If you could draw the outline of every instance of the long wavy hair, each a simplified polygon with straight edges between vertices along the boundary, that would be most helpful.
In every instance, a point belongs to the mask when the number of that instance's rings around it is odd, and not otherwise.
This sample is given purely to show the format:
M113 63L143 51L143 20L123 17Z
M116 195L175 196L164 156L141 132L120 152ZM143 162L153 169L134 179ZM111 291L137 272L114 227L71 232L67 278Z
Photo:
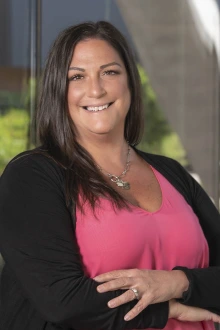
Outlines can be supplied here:
M131 104L125 120L124 138L133 146L137 145L142 137L143 127L143 118L141 88L139 76L133 54L122 34L109 22L101 21L95 22L87 22L72 26L60 33L51 48L47 61L42 80L38 111L36 120L37 126L38 137L47 155L51 157L65 169L66 177L66 199L67 203L77 204L82 209L83 204L86 200L89 201L93 209L100 196L104 196L110 199L113 203L113 205L120 208L126 205L125 201L116 190L113 189L106 181L101 174L88 150L84 148L77 142L74 124L69 114L67 101L68 83L68 71L76 45L82 40L91 39L98 39L106 41L116 50L123 61L128 75L128 81L131 97ZM79 190L81 197L79 199Z

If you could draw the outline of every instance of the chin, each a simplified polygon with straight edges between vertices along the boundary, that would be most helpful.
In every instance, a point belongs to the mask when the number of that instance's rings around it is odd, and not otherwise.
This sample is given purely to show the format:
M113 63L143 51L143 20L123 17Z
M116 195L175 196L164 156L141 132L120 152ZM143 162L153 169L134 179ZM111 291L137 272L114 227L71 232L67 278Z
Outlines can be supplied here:
M107 134L112 132L112 128L106 127L102 127L91 129L91 126L90 128L90 132L96 134Z
M111 133L111 130L106 131L108 130L96 130L98 131L93 131L92 133L98 136L98 135L102 136L107 135Z

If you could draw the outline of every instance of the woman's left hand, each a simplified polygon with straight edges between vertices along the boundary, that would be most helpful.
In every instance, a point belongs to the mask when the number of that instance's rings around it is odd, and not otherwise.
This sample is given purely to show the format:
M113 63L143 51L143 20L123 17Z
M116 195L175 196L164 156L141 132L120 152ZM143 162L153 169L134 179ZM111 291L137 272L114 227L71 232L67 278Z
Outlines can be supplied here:
M149 305L160 302L168 301L174 298L178 298L182 297L182 293L188 289L189 282L185 274L180 270L167 271L161 270L153 270L132 269L128 270L117 270L102 274L94 278L95 281L103 283L97 287L98 292L103 293L103 292L112 291L119 289L126 290L124 293L108 302L109 308L114 308L133 300L137 298L135 294L131 289L136 289L138 294L138 302L125 316L125 320L130 320L137 316L141 311Z

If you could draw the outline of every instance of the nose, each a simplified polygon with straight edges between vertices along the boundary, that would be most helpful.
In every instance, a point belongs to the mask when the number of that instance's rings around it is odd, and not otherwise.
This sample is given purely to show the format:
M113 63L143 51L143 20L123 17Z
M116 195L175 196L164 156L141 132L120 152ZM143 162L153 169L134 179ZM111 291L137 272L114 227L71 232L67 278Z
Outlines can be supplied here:
M104 87L103 82L100 77L92 77L94 78L90 78L90 80L88 84L88 94L87 92L88 97L95 98L100 98L107 93Z

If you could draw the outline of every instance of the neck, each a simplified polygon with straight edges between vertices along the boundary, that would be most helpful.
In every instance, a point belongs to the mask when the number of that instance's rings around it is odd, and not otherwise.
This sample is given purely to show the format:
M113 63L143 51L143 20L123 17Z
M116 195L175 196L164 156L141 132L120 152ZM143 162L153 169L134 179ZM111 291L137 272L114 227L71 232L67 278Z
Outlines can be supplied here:
M101 136L101 137L97 139L81 140L79 142L91 155L98 166L104 170L111 173L117 174L123 171L126 165L127 160L128 148L128 144L123 137L119 138L113 138Z

